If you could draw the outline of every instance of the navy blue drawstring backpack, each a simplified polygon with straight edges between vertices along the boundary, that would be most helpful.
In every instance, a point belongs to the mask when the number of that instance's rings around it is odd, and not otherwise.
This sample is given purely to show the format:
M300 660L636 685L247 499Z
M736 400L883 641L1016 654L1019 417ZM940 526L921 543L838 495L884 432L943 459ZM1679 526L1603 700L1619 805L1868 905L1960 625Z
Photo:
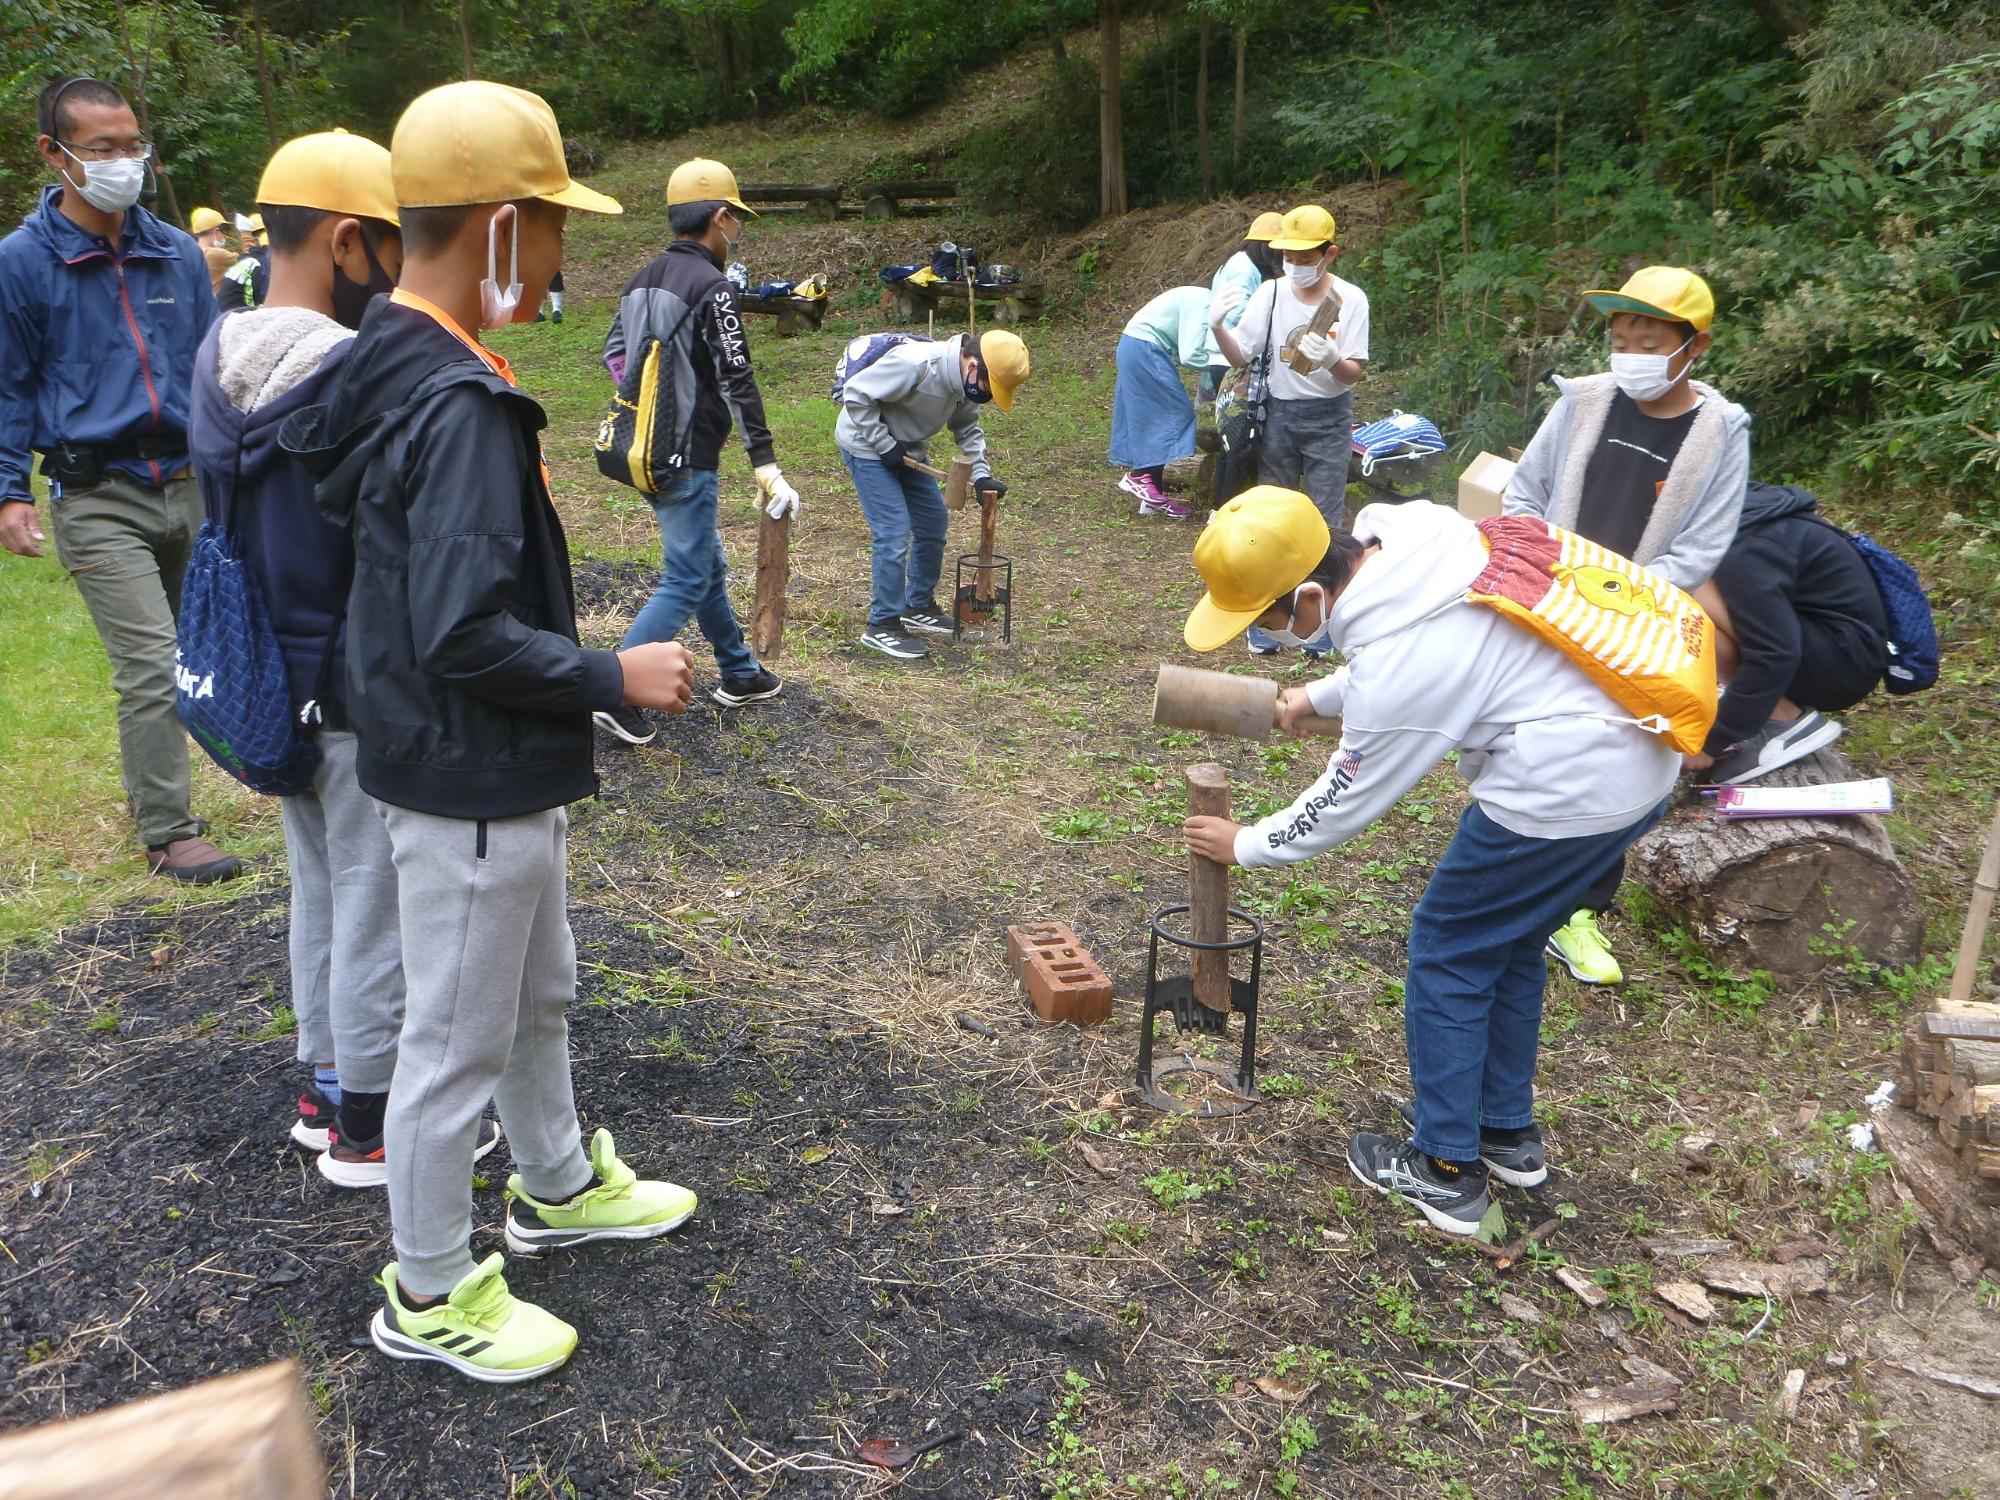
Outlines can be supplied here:
M309 790L322 756L316 733L344 609L337 611L329 633L315 698L295 715L283 653L256 580L243 561L234 527L234 482L219 515L210 515L201 526L183 582L177 627L176 710L189 733L217 765L242 784L261 794L283 796Z

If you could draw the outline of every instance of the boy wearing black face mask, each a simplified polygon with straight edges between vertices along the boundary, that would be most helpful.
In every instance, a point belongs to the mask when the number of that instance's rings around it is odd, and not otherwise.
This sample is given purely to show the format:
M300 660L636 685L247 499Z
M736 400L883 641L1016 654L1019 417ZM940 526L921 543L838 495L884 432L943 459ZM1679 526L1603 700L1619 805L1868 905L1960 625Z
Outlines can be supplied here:
M1692 365L1709 348L1715 301L1706 281L1689 269L1658 266L1638 270L1620 289L1585 292L1585 301L1609 320L1609 373L1555 381L1561 394L1516 467L1502 502L1505 514L1534 514L1650 567L1689 592L1706 583L1735 537L1748 480L1750 415L1710 386L1689 378ZM1597 926L1596 915L1611 904L1623 876L1622 859L1587 892L1587 902L1549 941L1547 950L1585 984L1619 984L1624 976Z
M395 876L385 826L354 778L355 740L347 724L342 664L343 618L353 550L346 534L319 516L312 476L278 445L279 427L293 412L326 399L371 296L392 290L403 260L388 150L359 136L336 131L295 138L272 155L257 192L272 254L270 296L264 305L224 317L210 330L197 355L189 439L207 513L232 520L247 565L256 578L282 648L295 704L320 703L322 762L311 789L281 800L291 881L291 1002L297 1019L298 1057L314 1071L301 1085L292 1139L310 1150L327 1151L337 1108L360 1120L359 1136L379 1135L381 1107L394 1066L403 995Z

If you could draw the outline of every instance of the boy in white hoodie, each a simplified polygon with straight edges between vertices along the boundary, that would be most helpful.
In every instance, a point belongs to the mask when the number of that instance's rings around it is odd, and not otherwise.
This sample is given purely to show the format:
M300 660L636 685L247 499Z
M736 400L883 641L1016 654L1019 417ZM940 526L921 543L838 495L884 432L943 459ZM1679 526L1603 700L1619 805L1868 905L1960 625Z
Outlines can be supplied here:
M1194 552L1209 592L1189 616L1184 637L1195 651L1214 651L1251 625L1304 638L1326 632L1347 663L1329 677L1283 694L1280 722L1289 729L1307 712L1344 718L1341 742L1324 775L1289 807L1247 827L1209 816L1186 821L1189 848L1222 863L1276 867L1340 845L1377 820L1453 749L1473 798L1412 917L1405 991L1406 1033L1415 1102L1407 1141L1358 1132L1349 1142L1350 1169L1371 1188L1406 1199L1443 1231L1471 1235L1490 1205L1481 1165L1505 1183L1533 1187L1548 1175L1531 1108L1549 935L1577 907L1579 896L1658 818L1681 762L1666 741L1642 729L1567 656L1465 594L1489 558L1473 524L1444 507L1421 503L1364 507L1351 533L1331 533L1306 495L1261 485L1219 509Z

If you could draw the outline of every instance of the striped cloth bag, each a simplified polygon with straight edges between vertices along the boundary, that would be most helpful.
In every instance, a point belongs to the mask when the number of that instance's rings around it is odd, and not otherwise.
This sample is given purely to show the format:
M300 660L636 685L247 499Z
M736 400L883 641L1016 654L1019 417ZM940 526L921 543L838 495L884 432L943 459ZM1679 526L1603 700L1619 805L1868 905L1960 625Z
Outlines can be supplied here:
M1576 534L1528 515L1490 517L1475 523L1490 553L1489 564L1468 588L1467 601L1490 606L1568 656L1643 727L1661 734L1680 752L1700 751L1718 713L1714 626L1696 600L1659 574Z

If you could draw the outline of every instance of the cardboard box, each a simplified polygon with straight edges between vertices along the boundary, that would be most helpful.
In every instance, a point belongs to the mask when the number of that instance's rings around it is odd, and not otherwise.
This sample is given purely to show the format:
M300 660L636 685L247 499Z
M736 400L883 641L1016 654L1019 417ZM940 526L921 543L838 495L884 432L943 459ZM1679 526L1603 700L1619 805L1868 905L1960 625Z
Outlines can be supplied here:
M1514 462L1487 452L1480 452L1464 472L1458 481L1457 508L1462 516L1475 520L1500 514L1503 494L1516 466Z

